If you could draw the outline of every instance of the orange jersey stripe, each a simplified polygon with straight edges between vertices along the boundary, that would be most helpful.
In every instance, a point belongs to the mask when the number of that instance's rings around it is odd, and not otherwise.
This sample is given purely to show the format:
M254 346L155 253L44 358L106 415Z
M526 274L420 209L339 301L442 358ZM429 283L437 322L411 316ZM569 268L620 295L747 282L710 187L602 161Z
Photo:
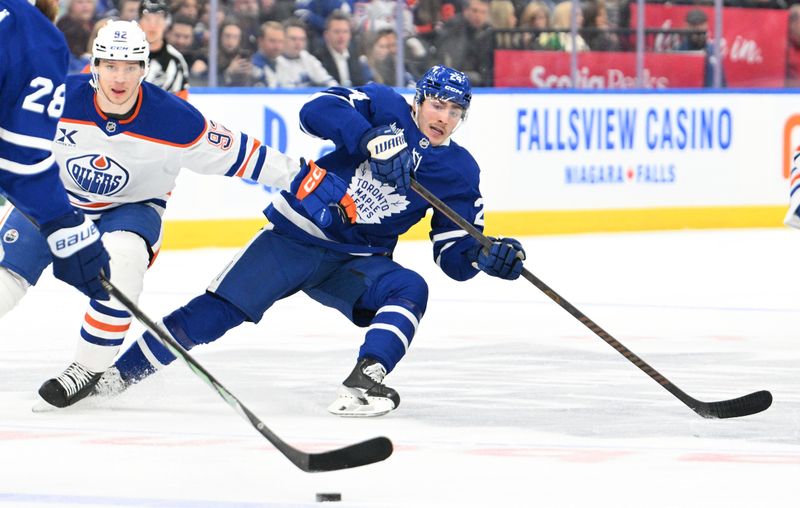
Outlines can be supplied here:
M246 168L249 162L253 155L261 145L260 141L254 138L254 143L250 153L240 168L235 175L236 177L240 177L243 175Z
M105 207L115 204L110 202L104 203L103 202L97 203L84 203L72 201L71 202L72 205L82 208L90 208L88 209Z
M206 134L207 128L207 122L205 127L198 137L193 140L189 143L183 144L172 143L167 141L138 134L128 131L121 134L156 143L176 147L183 148L191 146L195 144Z
M110 325L96 320L86 313L84 318L85 322L95 328L108 332L125 332L130 328L130 323L123 325Z

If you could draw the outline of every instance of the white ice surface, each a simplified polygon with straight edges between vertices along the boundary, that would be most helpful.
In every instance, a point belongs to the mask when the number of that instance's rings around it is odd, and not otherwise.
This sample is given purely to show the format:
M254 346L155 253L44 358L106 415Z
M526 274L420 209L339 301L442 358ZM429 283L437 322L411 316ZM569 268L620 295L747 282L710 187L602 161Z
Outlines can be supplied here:
M761 389L771 390L776 401L767 412L739 419L707 420L698 416L526 281L504 282L481 275L463 284L447 279L433 263L428 242L400 243L396 259L422 273L430 283L430 305L408 354L386 381L400 392L403 403L393 414L377 419L338 419L324 410L352 366L363 332L336 313L299 294L275 305L258 325L245 324L211 346L194 348L193 355L280 437L303 450L322 451L383 434L394 441L395 452L386 462L346 471L310 474L299 471L181 363L177 363L114 400L84 402L66 410L44 414L30 412L40 383L63 369L71 359L85 305L84 298L47 274L0 326L0 507L154 507L199 508L314 507L317 492L341 492L340 507L800 507L800 289L797 265L800 234L786 229L537 237L524 239L531 271L688 394L705 401L733 398ZM147 276L141 307L155 319L199 294L235 252L231 250L164 251ZM142 332L136 324L128 340Z

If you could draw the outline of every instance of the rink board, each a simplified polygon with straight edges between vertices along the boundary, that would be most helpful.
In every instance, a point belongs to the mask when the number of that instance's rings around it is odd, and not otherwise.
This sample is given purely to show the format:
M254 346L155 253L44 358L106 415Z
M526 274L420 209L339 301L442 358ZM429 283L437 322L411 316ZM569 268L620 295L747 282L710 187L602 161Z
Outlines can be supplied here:
M793 148L800 143L800 116L794 94L782 91L712 92L557 92L514 89L476 92L467 122L455 133L454 140L469 148L482 168L481 185L486 202L487 232L515 235L694 228L779 227L788 202L788 172ZM264 220L261 212L276 191L267 187L184 172L168 208L166 248L212 245L241 245ZM333 148L330 143L301 133L297 112L314 90L273 92L219 89L194 91L190 99L207 117L255 136L294 157L316 158ZM409 238L426 238L427 225L409 231Z

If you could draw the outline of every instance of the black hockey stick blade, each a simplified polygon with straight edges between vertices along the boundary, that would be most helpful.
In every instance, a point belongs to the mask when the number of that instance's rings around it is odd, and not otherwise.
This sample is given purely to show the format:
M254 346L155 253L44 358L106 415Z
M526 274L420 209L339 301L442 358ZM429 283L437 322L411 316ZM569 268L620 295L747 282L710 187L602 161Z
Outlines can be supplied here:
M306 472L320 472L340 470L362 466L385 460L393 453L393 444L387 437L377 437L342 448L326 452L311 454L306 454L307 460L305 467L298 466Z
M708 418L728 418L745 416L761 412L769 408L772 402L772 394L767 391L759 391L735 399L706 403L693 398L687 394L589 318L540 279L523 267L521 276L530 282L552 300L583 324L637 367L699 415ZM473 225L461 216L427 189L412 178L410 187L436 209L485 247L491 247L492 241Z
M719 419L738 417L755 414L764 411L770 407L772 403L772 395L769 391L761 390L738 398L708 403L696 400L688 404L696 413L706 418Z
M128 311L148 328L172 354L179 358L199 377L215 390L225 402L251 423L251 425L297 467L306 472L318 472L333 471L366 465L384 460L392 454L393 448L391 441L385 437L379 437L330 451L318 453L307 453L288 444L267 427L263 422L226 388L220 383L167 333L138 308L132 301L102 275L101 282L108 293L125 306Z

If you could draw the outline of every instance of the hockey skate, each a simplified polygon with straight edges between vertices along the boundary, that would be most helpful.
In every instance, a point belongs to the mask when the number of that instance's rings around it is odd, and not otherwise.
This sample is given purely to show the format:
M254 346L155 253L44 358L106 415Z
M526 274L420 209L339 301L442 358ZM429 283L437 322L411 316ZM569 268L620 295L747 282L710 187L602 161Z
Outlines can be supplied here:
M382 364L372 358L364 358L359 360L352 372L345 380L339 390L337 399L328 407L328 411L335 415L347 417L371 417L383 415L399 407L400 399L398 393L393 389L384 385L383 380L386 375L386 370Z
M62 374L43 383L38 392L42 400L48 404L50 408L45 405L34 406L34 411L43 411L54 408L64 408L73 404L89 395L103 373L92 372L79 363L73 361Z

